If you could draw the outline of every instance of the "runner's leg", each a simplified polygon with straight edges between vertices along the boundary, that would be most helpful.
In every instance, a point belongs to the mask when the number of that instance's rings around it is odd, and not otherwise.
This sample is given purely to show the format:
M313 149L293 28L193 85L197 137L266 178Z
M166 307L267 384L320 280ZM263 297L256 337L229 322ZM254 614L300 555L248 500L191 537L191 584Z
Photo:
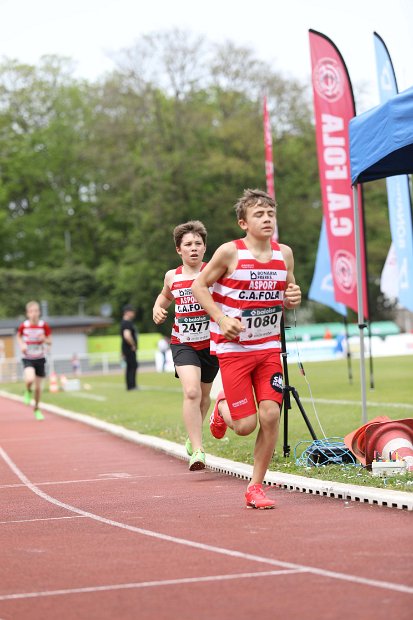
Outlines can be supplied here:
M249 416L240 420L233 420L226 400L221 400L218 405L218 410L228 427L232 429L236 434L241 435L248 435L252 433L255 429L257 424L257 419L256 415L252 414Z
M199 449L202 449L202 425L203 419L201 411L201 401L202 397L201 382L201 370L198 366L187 365L183 366L176 366L176 371L182 384L183 392L183 416L188 435L194 452Z
M201 397L200 408L201 412L202 420L204 420L207 414L211 401L210 394L212 386L212 383L205 383L201 382Z
M36 375L35 380L34 398L35 402L34 408L35 412L38 409L40 400L42 383L42 377L37 376Z
M218 411L219 413L222 417L227 426L233 430L234 430L233 426L233 422L228 405L227 400L221 400L218 405Z
M279 430L280 414L280 409L278 403L268 400L264 400L259 403L259 409L258 413L259 421L259 429L254 450L254 461L253 474L250 485L261 484L263 481L274 452Z
M257 424L256 407L253 389L252 376L252 372L255 366L255 356L246 355L236 356L220 356L220 365L222 382L226 400L219 403L218 409L228 427L232 429L237 435L245 436L251 434L255 429Z
M280 416L280 404L282 400L282 367L279 352L275 351L268 351L257 358L257 364L252 374L255 394L258 405L259 431L256 440L254 452L254 467L251 485L262 483L274 452L279 430Z
M32 367L27 367L25 368L24 369L24 377L26 389L29 391L31 391L33 383L34 383L35 379L35 369Z

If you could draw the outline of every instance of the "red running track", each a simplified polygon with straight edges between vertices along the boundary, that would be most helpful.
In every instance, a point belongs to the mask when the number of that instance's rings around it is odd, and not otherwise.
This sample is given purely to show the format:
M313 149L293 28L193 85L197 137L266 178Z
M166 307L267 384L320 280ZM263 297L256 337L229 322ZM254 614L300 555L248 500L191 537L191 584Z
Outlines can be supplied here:
M48 414L43 422L34 420L30 409L21 404L0 398L0 620L104 620L108 619L171 620L238 620L254 617L271 620L384 619L406 620L412 617L413 590L412 551L412 513L269 488L267 493L277 499L277 509L269 511L248 510L243 503L245 481L211 472L188 472L186 463L156 451L123 440L80 423Z

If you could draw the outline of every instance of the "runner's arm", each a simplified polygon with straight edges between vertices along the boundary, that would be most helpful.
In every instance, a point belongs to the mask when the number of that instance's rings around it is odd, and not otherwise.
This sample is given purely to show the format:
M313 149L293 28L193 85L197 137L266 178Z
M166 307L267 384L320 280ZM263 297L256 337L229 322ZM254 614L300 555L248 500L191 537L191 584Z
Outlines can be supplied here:
M50 349L50 347L52 343L52 335L50 327L48 324L46 324L44 330L45 328L44 336L45 336L43 341Z
M153 309L153 321L158 325L164 323L166 319L168 314L167 309L171 304L174 299L170 287L172 282L174 270L169 270L165 275L164 284L163 288L161 292L158 296L155 302Z
M280 249L287 268L287 277L286 281L287 287L284 296L284 307L287 309L292 309L298 306L301 302L301 292L300 288L296 283L294 273L294 260L293 253L290 247L280 243Z
M46 349L46 353L49 354L51 349L52 341L52 337L50 332L45 339L44 342L47 346Z
M192 291L195 297L204 309L214 320L218 325L223 335L228 339L236 338L240 332L245 330L240 321L236 319L224 315L212 298L209 288L221 277L227 273L234 261L236 254L236 247L232 242L224 244L218 248L207 265L194 281L192 287Z
M25 354L27 350L27 345L24 341L21 333L19 331L17 334L17 341L20 348L22 354Z

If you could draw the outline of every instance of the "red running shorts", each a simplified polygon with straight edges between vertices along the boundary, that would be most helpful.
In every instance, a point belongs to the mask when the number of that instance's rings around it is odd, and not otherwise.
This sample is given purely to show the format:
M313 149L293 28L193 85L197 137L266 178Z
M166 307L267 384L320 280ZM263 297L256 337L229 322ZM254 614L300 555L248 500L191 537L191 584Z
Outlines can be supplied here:
M274 401L281 405L283 398L283 378L280 354L278 350L267 350L255 352L236 354L238 353L222 354L218 356L224 392L231 415L234 420L241 419L256 414L256 404L264 400Z

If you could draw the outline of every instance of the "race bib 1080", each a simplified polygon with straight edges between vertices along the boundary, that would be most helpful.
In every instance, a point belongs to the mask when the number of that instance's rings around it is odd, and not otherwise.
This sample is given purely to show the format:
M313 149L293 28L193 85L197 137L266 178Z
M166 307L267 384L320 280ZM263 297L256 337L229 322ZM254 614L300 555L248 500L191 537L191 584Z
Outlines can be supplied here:
M241 342L246 342L263 338L274 337L280 334L280 326L282 314L282 309L275 307L271 307L269 308L264 308L246 309L242 311L241 318L241 324L245 327L245 331L240 333L239 340Z

